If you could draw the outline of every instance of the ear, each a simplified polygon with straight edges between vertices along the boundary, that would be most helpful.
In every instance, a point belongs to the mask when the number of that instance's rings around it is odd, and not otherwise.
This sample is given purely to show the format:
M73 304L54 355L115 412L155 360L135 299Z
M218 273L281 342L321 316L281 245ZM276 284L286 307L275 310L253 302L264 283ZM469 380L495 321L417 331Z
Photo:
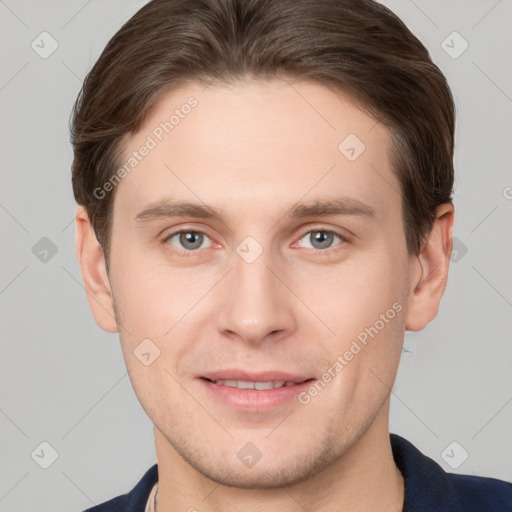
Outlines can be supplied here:
M444 204L438 207L434 223L423 244L419 254L415 256L412 265L412 277L406 321L406 329L410 331L420 331L437 315L440 302L446 287L453 242L452 238L454 217L454 208L452 204Z
M104 255L103 251L97 240L96 236L90 222L86 209L81 205L76 209L75 220L76 248L77 256L84 282L90 308L99 327L108 332L115 333L118 329L113 304L113 299L110 282L107 274Z

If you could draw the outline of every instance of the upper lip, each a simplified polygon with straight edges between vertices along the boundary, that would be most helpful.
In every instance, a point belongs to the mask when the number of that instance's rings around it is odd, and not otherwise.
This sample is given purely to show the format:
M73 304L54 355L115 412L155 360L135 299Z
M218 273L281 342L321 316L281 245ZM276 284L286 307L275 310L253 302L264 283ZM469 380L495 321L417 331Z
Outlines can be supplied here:
M232 380L252 382L282 381L287 382L301 383L312 378L310 376L299 374L295 374L279 371L251 372L234 369L226 369L224 370L219 370L199 375L198 377L208 379L213 381L222 380Z

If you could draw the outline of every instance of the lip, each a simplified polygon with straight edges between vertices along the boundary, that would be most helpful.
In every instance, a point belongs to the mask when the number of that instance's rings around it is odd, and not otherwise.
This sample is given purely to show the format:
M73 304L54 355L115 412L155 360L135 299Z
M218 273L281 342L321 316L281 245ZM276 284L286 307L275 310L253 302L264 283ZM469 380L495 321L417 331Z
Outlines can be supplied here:
M293 374L280 371L250 372L242 370L232 369L225 369L199 375L196 377L212 380L237 380L253 382L274 381L280 381L300 383L311 378L311 376L297 374Z
M224 370L207 373L196 378L209 397L222 404L239 411L257 413L275 410L290 404L300 392L304 390L314 383L315 379L305 375L292 374L279 371L273 371L253 373L237 370ZM213 380L239 380L252 382L277 381L294 382L294 385L265 390L243 389L217 384Z

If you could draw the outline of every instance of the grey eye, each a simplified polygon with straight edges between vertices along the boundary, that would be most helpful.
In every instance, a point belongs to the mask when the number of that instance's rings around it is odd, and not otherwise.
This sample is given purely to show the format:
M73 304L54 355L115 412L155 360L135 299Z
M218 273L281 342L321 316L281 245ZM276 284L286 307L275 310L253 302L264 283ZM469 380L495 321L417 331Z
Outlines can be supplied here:
M187 250L193 250L201 248L205 240L205 236L203 233L194 231L182 231L170 236L168 240L172 243L172 240L178 237L178 241L181 247L178 246L179 249L183 248Z
M341 237L335 233L331 231L323 230L314 230L305 234L301 239L301 240L305 239L312 245L308 248L317 249L327 249L331 247L334 239L337 238L341 241Z

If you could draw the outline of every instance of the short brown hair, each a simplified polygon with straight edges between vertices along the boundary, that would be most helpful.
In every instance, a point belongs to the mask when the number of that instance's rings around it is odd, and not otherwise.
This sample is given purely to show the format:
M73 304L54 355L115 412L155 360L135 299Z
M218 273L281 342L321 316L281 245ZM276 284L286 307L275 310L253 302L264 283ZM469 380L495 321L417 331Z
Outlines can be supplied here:
M452 201L455 112L453 97L443 74L432 61L426 48L390 10L373 0L153 0L140 9L112 38L85 79L72 113L71 130L74 157L72 171L73 192L78 203L85 206L108 265L112 223L113 190L99 200L93 193L113 176L119 166L123 138L137 132L162 94L186 82L208 83L212 81L230 82L242 78L300 78L314 80L345 92L369 113L390 128L392 139L391 162L401 185L403 220L408 252L418 254L423 238L432 227L438 205Z

